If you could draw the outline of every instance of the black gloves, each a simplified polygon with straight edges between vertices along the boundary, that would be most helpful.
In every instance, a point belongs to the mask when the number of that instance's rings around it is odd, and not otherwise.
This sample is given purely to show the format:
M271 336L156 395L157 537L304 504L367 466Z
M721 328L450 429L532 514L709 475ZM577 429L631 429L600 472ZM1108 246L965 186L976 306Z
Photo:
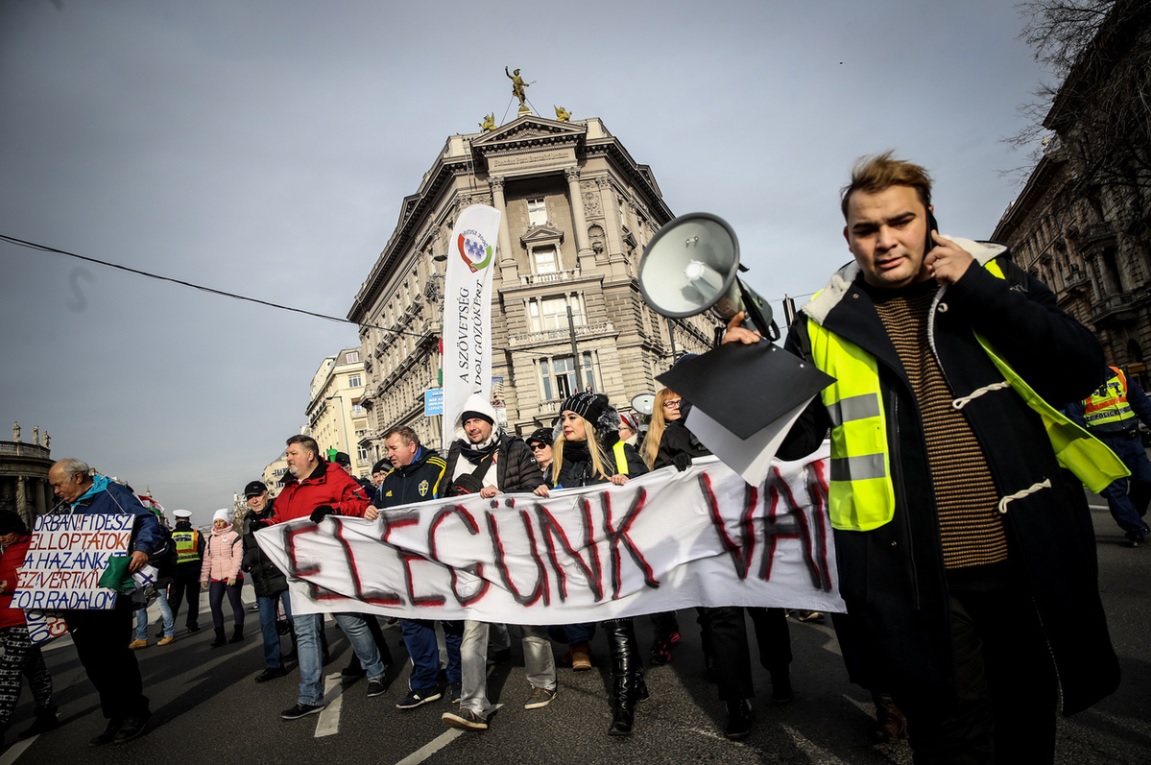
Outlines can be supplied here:
M314 509L311 514L310 517L311 522L318 524L327 516L335 513L334 509L330 506L326 505L321 505Z
M679 452L673 458L673 463L679 472L684 472L692 463L692 456L683 452Z

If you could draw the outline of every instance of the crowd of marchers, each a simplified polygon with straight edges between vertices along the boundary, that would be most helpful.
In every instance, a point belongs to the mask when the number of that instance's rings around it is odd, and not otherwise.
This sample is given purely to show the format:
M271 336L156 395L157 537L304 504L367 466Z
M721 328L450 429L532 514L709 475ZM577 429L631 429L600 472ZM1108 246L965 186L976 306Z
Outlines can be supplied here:
M1053 763L1057 714L1081 712L1116 690L1120 676L1098 590L1095 542L1084 488L1103 495L1133 549L1145 543L1151 472L1136 423L1151 425L1151 401L1122 369L1106 366L1096 337L1059 309L1047 287L1013 263L1005 246L940 235L935 222L931 179L922 167L885 154L860 161L841 195L844 238L853 257L803 308L789 330L785 348L833 380L802 412L778 448L781 459L806 457L830 437L828 513L835 536L839 589L848 611L830 616L850 680L872 692L877 741L908 736L915 763ZM662 389L646 422L612 408L607 397L586 389L564 400L555 424L522 435L505 432L488 400L473 395L455 421L455 437L442 455L424 445L409 426L385 433L386 459L374 466L370 483L350 475L345 454L329 461L310 436L287 439L288 475L275 499L259 480L246 485L247 513L217 512L210 534L194 529L185 510L171 529L128 489L71 458L54 463L48 476L65 513L132 513L136 520L123 574L157 569L151 588L119 597L113 610L63 613L81 662L99 694L105 727L90 744L123 743L144 733L151 715L133 650L150 646L145 597L154 593L161 619L157 647L171 644L182 607L188 632L198 632L200 592L208 590L215 649L245 640L245 614L240 592L246 579L255 589L265 665L254 681L265 684L298 669L296 702L279 715L290 722L324 710L323 666L329 660L322 615L292 613L287 579L255 541L259 530L302 518L319 525L329 514L374 520L391 508L462 494L551 493L589 485L620 486L648 470L682 469L709 451L684 422L693 405L675 390ZM368 697L387 694L389 678L404 679L395 706L404 711L446 700L445 725L469 731L488 730L493 710L486 687L488 661L508 659L512 632L522 635L527 710L559 705L556 667L591 669L591 644L603 635L610 677L611 736L628 736L648 691L643 667L672 662L681 627L676 612L651 615L655 643L642 651L631 618L543 627L398 618L410 671L388 671L394 660L376 615L349 612L332 615L353 650L344 676L365 677ZM751 620L761 665L770 673L772 703L791 701L789 616L780 608L696 608L707 668L728 711L723 734L737 741L752 731L752 670L746 618ZM35 720L21 735L42 734L59 724L50 675L10 595L31 536L19 515L0 511L0 728L6 730L26 676L36 703ZM766 353L766 342L736 316L722 338L738 353ZM737 396L741 387L719 379L710 383ZM232 633L226 631L224 600L232 608Z

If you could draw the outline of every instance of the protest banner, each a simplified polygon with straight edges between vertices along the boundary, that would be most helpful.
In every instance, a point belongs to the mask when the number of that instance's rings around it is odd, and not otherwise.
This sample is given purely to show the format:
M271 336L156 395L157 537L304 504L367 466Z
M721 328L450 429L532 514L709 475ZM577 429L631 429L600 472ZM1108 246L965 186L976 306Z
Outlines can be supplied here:
M18 575L18 582L10 606L28 611L105 610L114 608L116 591L97 585L112 556L127 556L135 515L125 514L83 514L44 515L36 518L27 555Z
M520 624L560 624L595 621L698 606L762 606L844 611L838 592L833 543L827 513L827 446L804 461L775 463L765 483L753 487L715 458L700 458L683 473L670 467L633 479L622 487L609 484L554 492L549 499L521 493L485 499L473 494L386 509L377 521L329 516L320 525L301 519L257 532L258 545L288 575L294 613L357 611L413 618L463 619Z
M493 274L501 214L496 208L483 205L471 205L460 213L451 236L445 277L443 319L443 414L442 435L444 444L450 443L454 437L455 420L460 415L469 396L474 393L490 400L492 360L490 317Z

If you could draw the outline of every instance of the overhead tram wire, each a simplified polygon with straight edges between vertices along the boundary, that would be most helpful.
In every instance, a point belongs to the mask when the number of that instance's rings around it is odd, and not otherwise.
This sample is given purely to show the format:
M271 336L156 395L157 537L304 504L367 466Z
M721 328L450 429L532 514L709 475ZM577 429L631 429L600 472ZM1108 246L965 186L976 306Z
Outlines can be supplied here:
M426 333L417 333L366 323L360 324L343 317L325 314L197 284L193 282L166 276L25 240L0 233L0 240L20 247L63 256L152 279L170 283L227 298L343 324L374 329L397 336L402 335L420 338L426 337ZM531 358L538 358L538 354L530 350L519 350L508 348L498 348L493 346L492 350L508 353L522 354Z

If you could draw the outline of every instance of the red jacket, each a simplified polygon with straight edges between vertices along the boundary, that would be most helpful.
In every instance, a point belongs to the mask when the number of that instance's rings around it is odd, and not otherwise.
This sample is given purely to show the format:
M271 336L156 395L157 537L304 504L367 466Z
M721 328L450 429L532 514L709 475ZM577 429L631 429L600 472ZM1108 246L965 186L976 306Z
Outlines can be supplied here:
M9 607L17 584L17 569L23 565L31 539L30 533L18 537L14 543L6 548L0 561L0 578L5 584L4 590L0 595L0 628L26 625L24 610Z
M318 507L326 505L332 507L337 515L362 517L370 502L361 485L336 463L321 462L312 474L301 480L294 477L289 480L275 500L271 522L275 524L303 517L308 517Z

